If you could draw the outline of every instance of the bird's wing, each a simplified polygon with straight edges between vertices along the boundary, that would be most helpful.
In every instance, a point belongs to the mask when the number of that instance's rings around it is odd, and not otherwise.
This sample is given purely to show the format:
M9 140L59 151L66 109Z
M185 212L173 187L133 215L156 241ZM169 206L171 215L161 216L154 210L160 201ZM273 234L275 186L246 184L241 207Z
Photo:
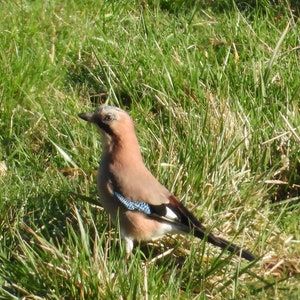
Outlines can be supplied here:
M151 203L139 201L131 200L124 196L119 192L113 190L113 194L116 200L120 203L127 209L132 211L136 211L144 214L148 216L151 216L157 219L158 218L165 221L173 223L173 222L178 223L187 228L183 231L190 231L187 229L195 226L204 231L205 229L192 213L181 203L177 199L176 197L171 195L167 200L168 203L164 203L157 205Z

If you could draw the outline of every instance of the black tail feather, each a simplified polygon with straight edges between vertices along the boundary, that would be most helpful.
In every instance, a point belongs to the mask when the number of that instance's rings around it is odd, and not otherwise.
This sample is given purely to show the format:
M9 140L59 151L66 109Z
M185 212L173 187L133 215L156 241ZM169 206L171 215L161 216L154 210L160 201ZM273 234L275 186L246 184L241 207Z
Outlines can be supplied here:
M223 249L225 249L237 255L239 255L243 258L249 261L253 261L256 259L254 255L250 252L222 238L216 236L211 233L205 234L201 229L203 228L199 228L199 230L195 230L194 233L195 236L201 239L205 239L206 238L208 242Z
M197 237L201 239L206 239L210 243L223 249L225 249L248 260L248 261L252 261L256 259L252 253L247 250L245 250L238 246L226 240L216 236L209 232L192 213L180 202L178 200L175 196L171 195L169 198L170 202L167 206L172 209L172 211L176 213L180 219L180 223L179 225L181 230L185 232L192 232Z

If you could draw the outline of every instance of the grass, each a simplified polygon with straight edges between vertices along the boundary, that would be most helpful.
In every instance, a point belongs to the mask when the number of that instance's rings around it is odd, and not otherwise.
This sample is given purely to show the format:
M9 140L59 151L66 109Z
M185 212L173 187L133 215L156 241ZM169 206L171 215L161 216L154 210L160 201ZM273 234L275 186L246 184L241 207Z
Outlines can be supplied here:
M297 2L279 1L249 1L247 6L241 1L67 1L13 1L2 3L1 15L0 120L0 181L1 189L0 212L0 299L242 299L296 299L300 297L299 282L299 209L300 164L299 157L300 123L299 98L299 12ZM212 228L214 232L254 252L260 258L252 265L191 237L167 237L158 242L138 246L130 260L124 263L124 248L117 229L111 227L107 215L97 205L95 175L101 151L101 144L96 130L77 118L79 112L91 110L103 103L119 106L129 111L135 121L138 137L146 164L162 183L183 201L205 225Z

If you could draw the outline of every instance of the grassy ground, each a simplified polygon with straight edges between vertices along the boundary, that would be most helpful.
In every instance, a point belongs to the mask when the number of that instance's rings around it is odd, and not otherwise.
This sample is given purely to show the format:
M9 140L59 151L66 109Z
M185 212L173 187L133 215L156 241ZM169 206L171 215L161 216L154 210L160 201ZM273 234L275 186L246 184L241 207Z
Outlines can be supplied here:
M242 1L78 1L12 1L1 2L0 85L0 290L0 299L269 299L300 299L299 279L300 235L299 211L300 169L299 153L300 131L299 92L300 83L298 2L249 1L247 5ZM191 237L167 237L151 245L140 245L127 263L123 262L124 246L120 247L118 230L110 227L106 214L98 206L88 202L96 199L95 174L102 146L95 129L77 118L79 112L93 110L101 102L126 108L134 119L145 162L155 175L216 233L249 249L260 258L252 265Z

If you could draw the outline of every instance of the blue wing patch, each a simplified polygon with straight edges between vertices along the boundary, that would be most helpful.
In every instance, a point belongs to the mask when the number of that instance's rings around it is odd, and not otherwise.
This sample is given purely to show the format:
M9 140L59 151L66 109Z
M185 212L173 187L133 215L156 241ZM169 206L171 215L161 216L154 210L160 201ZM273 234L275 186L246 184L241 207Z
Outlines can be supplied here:
M117 198L127 209L132 211L136 211L149 215L151 214L151 210L150 205L144 202L142 202L132 201L125 198L124 196L117 192L114 192L114 194Z

